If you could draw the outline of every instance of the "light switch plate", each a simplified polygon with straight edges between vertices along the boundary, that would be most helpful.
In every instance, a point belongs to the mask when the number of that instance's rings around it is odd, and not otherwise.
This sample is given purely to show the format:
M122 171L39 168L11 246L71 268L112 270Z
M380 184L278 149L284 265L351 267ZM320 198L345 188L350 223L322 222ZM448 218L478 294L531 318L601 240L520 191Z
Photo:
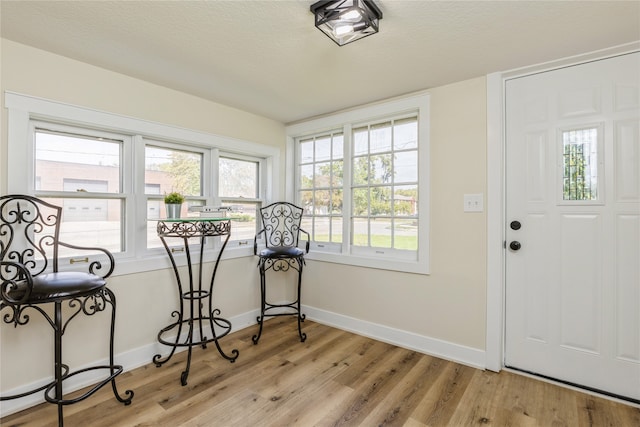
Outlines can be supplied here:
M464 194L464 212L481 212L484 210L483 205L483 194L482 193L478 194Z

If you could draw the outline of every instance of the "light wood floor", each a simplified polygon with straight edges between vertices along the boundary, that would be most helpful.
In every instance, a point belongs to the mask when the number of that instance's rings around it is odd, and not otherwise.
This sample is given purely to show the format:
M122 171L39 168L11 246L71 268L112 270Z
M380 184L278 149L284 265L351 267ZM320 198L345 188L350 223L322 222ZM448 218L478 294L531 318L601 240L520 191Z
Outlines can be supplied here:
M188 384L180 386L180 375L185 366L186 353L180 353L164 366L156 368L152 363L117 377L120 390L133 389L135 393L132 405L126 407L116 401L108 386L83 402L65 408L65 426L237 426L467 426L480 425L503 426L640 426L640 409L567 389L508 372L492 373L439 359L318 324L307 320L303 327L309 338L304 344L298 341L294 318L284 317L267 321L260 343L254 346L250 338L257 330L252 326L221 339L221 345L226 352L236 348L241 352L238 360L233 364L221 358L212 343L207 349L195 348ZM57 425L56 406L46 403L0 420L2 427Z

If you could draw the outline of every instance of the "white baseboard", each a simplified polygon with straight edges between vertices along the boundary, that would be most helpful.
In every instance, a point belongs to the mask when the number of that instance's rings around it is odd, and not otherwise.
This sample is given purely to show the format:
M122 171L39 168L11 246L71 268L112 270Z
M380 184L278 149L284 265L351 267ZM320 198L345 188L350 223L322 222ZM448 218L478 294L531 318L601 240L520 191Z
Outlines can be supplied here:
M372 338L377 340L481 369L485 368L485 351L472 348L436 339L335 313L303 305L302 310L309 320L354 333ZM171 349L166 346L156 342L120 353L115 356L116 363L122 365L126 372L151 363L155 354L167 355ZM0 416L6 416L44 402L43 392L17 399L0 402ZM65 382L65 393L74 391L96 383L102 378L98 372L90 371L86 374L71 378ZM256 324L256 319L259 314L259 310L253 310L228 319L232 325L232 333ZM44 379L3 392L3 395L15 395L41 386L50 382L53 378ZM93 365L108 365L107 358L93 362L89 365L76 368L81 369ZM186 348L179 347L176 352L184 351Z
M331 312L303 305L303 311L307 316L311 320L334 327L398 346L481 369L485 369L485 351L409 332Z

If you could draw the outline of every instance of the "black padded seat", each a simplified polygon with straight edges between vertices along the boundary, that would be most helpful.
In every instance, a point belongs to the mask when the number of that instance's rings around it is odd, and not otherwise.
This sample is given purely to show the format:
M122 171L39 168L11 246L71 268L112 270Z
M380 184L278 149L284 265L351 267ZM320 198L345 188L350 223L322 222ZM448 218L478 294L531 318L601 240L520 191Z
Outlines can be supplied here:
M301 249L297 247L269 247L261 250L259 256L265 258L272 258L270 259L279 258L295 258L299 257L304 256L305 252Z
M54 273L42 274L33 277L33 287L29 299L30 303L34 304L52 302L90 295L95 293L106 285L106 281L101 277L93 274L82 272L58 272ZM27 284L24 280L18 286L15 290L9 292L9 297L18 300L22 299L26 290Z

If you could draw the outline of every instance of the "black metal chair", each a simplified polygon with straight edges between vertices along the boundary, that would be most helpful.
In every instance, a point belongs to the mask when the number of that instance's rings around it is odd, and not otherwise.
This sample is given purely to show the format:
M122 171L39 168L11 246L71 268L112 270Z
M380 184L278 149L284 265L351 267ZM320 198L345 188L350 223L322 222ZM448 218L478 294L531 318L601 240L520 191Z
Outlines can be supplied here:
M300 309L301 299L301 283L303 267L305 263L304 255L309 252L309 233L300 228L303 213L303 209L293 204L286 202L277 202L260 209L261 218L263 227L254 238L254 254L259 256L258 266L260 273L261 305L261 313L257 320L259 324L259 332L251 338L256 345L262 333L264 317L283 316L297 316L298 330L301 342L306 341L306 334L301 331L301 323L305 318ZM288 271L291 267L298 272L297 296L295 301L290 303L274 304L267 302L266 295L266 274L267 270L278 271ZM300 233L306 234L306 246L304 250L298 247ZM265 248L258 253L258 245L261 235L264 239Z
M58 405L58 426L63 426L63 406L84 400L110 382L116 399L128 406L131 402L134 392L126 389L124 398L118 392L114 378L123 371L123 366L114 364L114 339L116 298L112 291L106 287L106 279L114 270L114 259L111 253L102 248L77 246L59 241L62 209L35 197L24 195L9 195L0 197L0 279L1 289L0 312L7 309L3 321L16 327L29 323L28 310L34 310L43 315L54 331L54 379L51 383L24 393L0 397L0 401L24 397L44 390L45 401ZM107 309L108 304L111 308L109 365L94 366L72 372L62 360L63 336L69 322L79 314L93 315ZM79 397L65 398L62 382L76 375L96 370L103 370L105 377ZM59 271L58 251L65 248L71 249L75 252L89 251L88 255L79 261L87 263L87 272L71 271ZM54 303L53 319L40 305L47 303ZM69 310L65 309L66 317L63 321L63 305L66 301Z

